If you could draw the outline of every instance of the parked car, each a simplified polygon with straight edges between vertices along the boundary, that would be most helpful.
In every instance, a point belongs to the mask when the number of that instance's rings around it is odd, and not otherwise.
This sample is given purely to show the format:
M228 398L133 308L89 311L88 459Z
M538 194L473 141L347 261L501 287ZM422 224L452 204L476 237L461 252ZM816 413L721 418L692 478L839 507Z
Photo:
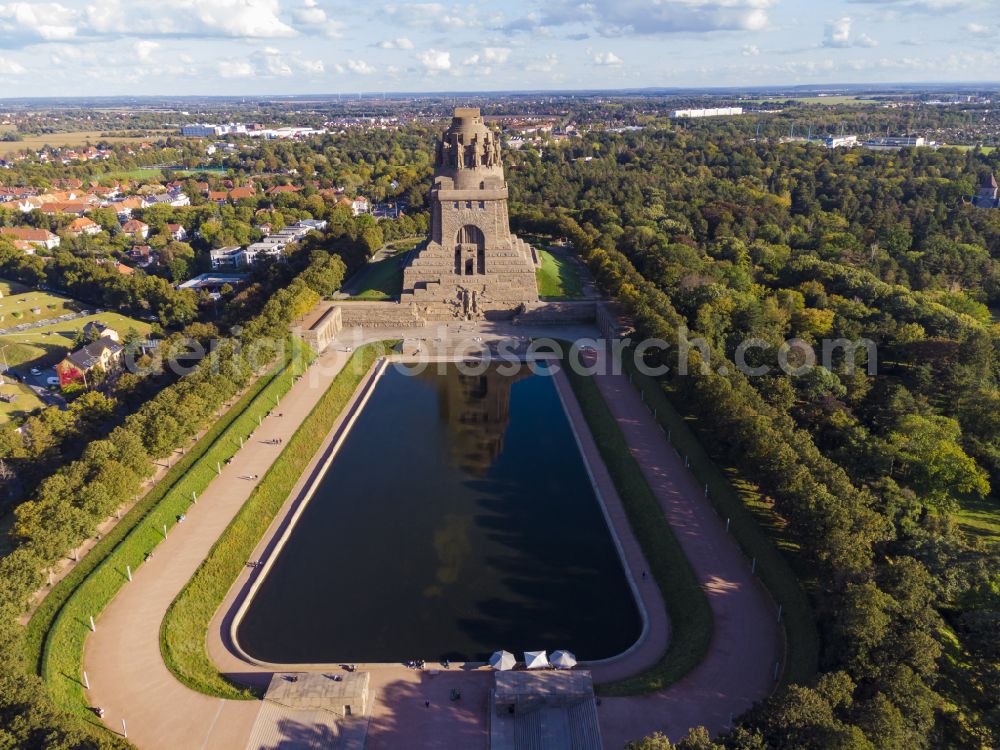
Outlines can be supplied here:
M50 376L52 377L48 377L46 381L49 386L59 386L60 382L59 378L55 376Z
M30 368L30 373L35 376L41 375L41 370L38 368Z

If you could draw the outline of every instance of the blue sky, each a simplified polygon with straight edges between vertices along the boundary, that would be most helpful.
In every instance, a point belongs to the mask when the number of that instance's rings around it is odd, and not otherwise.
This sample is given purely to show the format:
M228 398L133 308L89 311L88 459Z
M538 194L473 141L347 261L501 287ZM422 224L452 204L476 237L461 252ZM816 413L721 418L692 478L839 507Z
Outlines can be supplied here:
M167 94L276 94L352 92L610 88L652 86L724 86L848 82L997 81L1000 68L1000 4L992 0L635 0L509 0L505 2L425 3L324 0L0 0L0 96Z

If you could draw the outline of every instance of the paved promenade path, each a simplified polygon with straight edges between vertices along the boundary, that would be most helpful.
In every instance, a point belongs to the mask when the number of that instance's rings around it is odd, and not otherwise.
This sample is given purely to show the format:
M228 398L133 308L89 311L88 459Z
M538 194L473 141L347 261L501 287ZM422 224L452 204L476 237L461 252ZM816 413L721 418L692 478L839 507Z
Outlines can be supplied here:
M263 475L279 454L282 447L265 443L276 437L287 442L326 389L311 386L308 375L297 382L241 451L187 512L185 523L176 525L151 558L134 572L132 584L126 584L97 620L97 631L87 639L83 662L92 688L88 693L91 704L105 709L104 723L119 732L124 718L130 741L143 750L241 750L245 745L260 705L258 701L225 701L190 690L177 681L162 660L159 641L160 626L167 609L207 555L209 550L247 499L256 482L246 477ZM350 355L329 348L317 362L328 372L339 371Z
M764 588L750 572L750 565L726 530L699 485L670 444L626 375L595 375L601 392L666 515L702 587L706 590L714 620L714 632L708 655L691 673L665 690L648 696L603 699L598 711L606 750L621 748L626 741L660 731L677 741L693 726L704 725L714 734L727 728L729 720L768 695L774 686L773 673L775 662L782 657L783 645L774 607Z
M83 661L91 683L90 704L104 708L106 725L118 732L126 719L129 739L143 750L240 750L244 747L260 705L259 701L226 701L200 694L181 685L166 668L159 650L159 630L165 612L252 491L255 482L245 477L264 474L282 448L265 443L274 437L287 441L324 392L308 375L295 384L270 417L188 512L186 522L175 527L150 560L143 564L98 619L96 632L88 638ZM693 725L704 724L714 731L724 729L730 717L767 695L773 685L771 670L780 653L779 631L769 599L750 574L747 563L633 389L623 376L598 376L598 384L708 593L716 623L709 657L687 677L659 694L635 698L605 698L599 709L606 750L617 750L627 741L658 730L678 739ZM377 698L369 736L369 748L458 748L486 748L487 698L491 675L482 671L433 673L394 668L372 672ZM351 356L333 346L317 360L326 384ZM256 683L266 671L246 663L241 678ZM645 568L638 550L624 545L631 569ZM615 664L594 669L597 678L619 678ZM462 688L463 701L451 704L446 696L454 686ZM594 452L593 440L581 439L585 451ZM662 648L664 634L659 632L651 645ZM644 660L653 656L653 648L634 655ZM581 416L571 410L571 419L579 426ZM213 659L223 660L209 641Z

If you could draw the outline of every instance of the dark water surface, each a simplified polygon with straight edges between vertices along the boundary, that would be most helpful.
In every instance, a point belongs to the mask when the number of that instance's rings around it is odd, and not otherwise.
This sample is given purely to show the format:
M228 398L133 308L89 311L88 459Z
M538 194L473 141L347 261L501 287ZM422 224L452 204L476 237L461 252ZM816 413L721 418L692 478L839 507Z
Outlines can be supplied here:
M255 658L278 663L391 662L422 658L482 661L498 647L514 651L568 648L581 659L598 659L621 653L637 639L642 625L619 559L551 378L523 372L519 377L502 376L494 368L481 376L462 376L452 364L443 376L433 368L416 377L403 374L401 365L388 367L237 628L240 645Z

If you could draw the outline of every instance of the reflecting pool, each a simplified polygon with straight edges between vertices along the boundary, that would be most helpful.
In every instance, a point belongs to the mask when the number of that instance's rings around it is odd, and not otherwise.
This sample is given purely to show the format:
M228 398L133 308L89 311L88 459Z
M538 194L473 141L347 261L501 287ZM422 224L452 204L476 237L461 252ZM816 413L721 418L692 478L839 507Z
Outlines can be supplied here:
M413 659L483 661L498 647L513 651L567 648L583 660L606 658L626 650L638 637L642 624L619 558L552 379L523 369L518 376L503 375L494 367L479 375L462 375L454 364L439 374L436 365L419 374L403 364L388 367L241 619L236 633L242 649L259 660L283 663L397 662Z

